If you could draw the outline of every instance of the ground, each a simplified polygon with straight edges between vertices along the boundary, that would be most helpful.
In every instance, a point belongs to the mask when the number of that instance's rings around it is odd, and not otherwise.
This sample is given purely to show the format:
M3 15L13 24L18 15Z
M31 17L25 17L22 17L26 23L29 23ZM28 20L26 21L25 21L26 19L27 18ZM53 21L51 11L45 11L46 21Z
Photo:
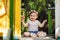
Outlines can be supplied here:
M33 38L29 37L23 37L19 40L55 40L55 39L49 37L45 37L41 38L37 37ZM47 38L48 39L46 39L46 38Z

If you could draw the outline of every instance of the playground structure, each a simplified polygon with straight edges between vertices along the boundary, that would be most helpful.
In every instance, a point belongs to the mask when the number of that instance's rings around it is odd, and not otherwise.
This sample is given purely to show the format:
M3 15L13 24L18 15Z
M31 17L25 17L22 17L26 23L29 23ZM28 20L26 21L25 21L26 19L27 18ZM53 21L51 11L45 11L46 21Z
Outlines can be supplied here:
M20 25L21 27L20 22L20 5L21 7L20 2L21 0L16 1L18 0L0 0L0 15L1 13L0 18L0 37L4 37L2 38L8 40L7 37L11 37L9 39L13 40L13 37L17 36L19 39L21 35ZM13 6L12 7L12 5L13 5ZM11 20L12 20L12 21L11 22Z
M2 12L2 14L4 14L4 16L0 16L0 29L1 31L0 31L0 37L3 36L3 39L5 36L9 36L7 35L8 34L8 31L9 29L13 29L13 32L12 32L14 35L15 36L19 38L21 37L21 0L19 0L17 1L17 0L2 0L2 2L4 6L4 9L6 14L5 14ZM55 2L56 3L56 7L55 7L56 9L52 9L55 10L56 22L55 26L56 28L60 26L60 22L59 21L60 21L60 18L59 17L60 17L60 11L59 10L60 10L60 6L59 5L60 4L60 0L57 0ZM4 22L3 21L6 20L6 23L5 23L6 25L5 25L2 28L1 23L4 24ZM13 12L11 11L12 9L10 9L11 7L14 8L14 11ZM0 9L1 9L1 0L0 0ZM10 16L12 19L11 19L12 21L10 21ZM13 5L14 7L12 7L12 4L15 4ZM11 24L13 20L13 25ZM48 10L51 10L49 7ZM48 11L48 12L51 12L51 11ZM23 9L25 11L25 9ZM14 14L13 16L12 14ZM27 19L25 19L26 21ZM11 3L11 6L10 3ZM7 19L4 18L7 18ZM51 23L48 23L51 24ZM8 24L11 24L11 25ZM12 1L13 1L13 2ZM12 2L12 3L11 2ZM24 4L23 4L24 5ZM50 5L49 6L50 6ZM38 10L39 11L39 10ZM11 12L12 12L12 13ZM11 15L10 15L11 14ZM12 17L11 16L12 16ZM2 20L1 20L2 19ZM3 23L2 22L3 22ZM7 24L6 23L7 23ZM7 25L7 26L6 25ZM12 26L11 25L12 25ZM51 26L50 26L51 27ZM4 36L3 35L4 35ZM11 35L10 36L11 36Z

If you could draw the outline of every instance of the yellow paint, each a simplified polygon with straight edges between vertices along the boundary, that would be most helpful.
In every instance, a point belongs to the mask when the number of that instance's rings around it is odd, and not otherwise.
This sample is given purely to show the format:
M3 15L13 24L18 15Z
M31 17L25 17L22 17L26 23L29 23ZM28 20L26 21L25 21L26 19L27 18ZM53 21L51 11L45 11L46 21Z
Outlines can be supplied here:
M9 25L10 23L9 23L9 17L8 14L9 14L9 5L6 4L9 4L9 1L6 2L6 0L2 0L2 1L0 1L1 2L1 5L0 6L2 7L0 8L0 13L2 14L0 15L0 34L3 33L4 36L7 36L7 32L5 32L6 29L8 31L9 28ZM1 11L1 10L3 10ZM4 11L2 12L2 11ZM0 35L0 36L2 36ZM4 32L5 32L5 33Z
M20 13L21 15L21 0L14 0L14 8L15 12L14 10L15 16L15 36L21 37L21 20L20 15L21 17Z

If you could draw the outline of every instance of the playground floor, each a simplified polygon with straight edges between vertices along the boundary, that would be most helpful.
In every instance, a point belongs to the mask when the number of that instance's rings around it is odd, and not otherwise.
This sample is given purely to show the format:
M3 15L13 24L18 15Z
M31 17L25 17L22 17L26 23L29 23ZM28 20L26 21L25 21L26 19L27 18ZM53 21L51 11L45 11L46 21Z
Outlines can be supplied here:
M44 38L40 37L31 38L33 37L23 37L19 39L22 40L56 40L54 38L48 37L42 37Z

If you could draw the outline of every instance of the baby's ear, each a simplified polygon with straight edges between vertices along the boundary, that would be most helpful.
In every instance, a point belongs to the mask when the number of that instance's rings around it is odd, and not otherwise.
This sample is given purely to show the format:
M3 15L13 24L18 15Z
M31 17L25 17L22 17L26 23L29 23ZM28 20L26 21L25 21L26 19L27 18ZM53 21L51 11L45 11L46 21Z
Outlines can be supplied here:
M36 12L37 14L39 13L37 12Z
M38 19L38 14L37 17Z

